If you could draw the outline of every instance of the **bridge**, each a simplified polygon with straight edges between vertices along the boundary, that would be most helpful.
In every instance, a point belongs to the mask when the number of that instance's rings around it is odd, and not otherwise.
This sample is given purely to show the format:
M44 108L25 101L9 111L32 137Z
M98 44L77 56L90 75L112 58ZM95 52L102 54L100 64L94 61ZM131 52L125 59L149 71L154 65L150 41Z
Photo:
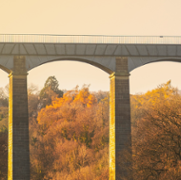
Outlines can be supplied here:
M125 149L127 144L131 145L131 131L130 108L129 85L129 72L138 67L152 62L165 61L172 61L181 62L181 37L157 36L153 37L149 36L92 36L85 35L83 36L65 35L55 35L17 34L0 34L0 68L9 74L9 106L8 151L8 180L30 180L29 140L28 113L27 86L27 77L28 71L43 64L54 61L69 60L84 62L97 67L110 74L110 110L109 133L109 180L121 180L120 174L125 174L128 173L119 166L117 157L119 152ZM132 166L128 163L125 163L125 166Z

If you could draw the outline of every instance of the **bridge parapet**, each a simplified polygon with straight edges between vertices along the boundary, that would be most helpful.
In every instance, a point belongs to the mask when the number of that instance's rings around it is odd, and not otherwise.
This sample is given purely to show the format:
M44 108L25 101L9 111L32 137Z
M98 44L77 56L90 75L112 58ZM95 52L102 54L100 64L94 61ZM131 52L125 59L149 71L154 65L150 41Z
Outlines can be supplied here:
M39 34L0 34L0 42L5 43L5 42L14 43L80 43L107 44L181 44L181 36L118 36L98 35L59 35Z

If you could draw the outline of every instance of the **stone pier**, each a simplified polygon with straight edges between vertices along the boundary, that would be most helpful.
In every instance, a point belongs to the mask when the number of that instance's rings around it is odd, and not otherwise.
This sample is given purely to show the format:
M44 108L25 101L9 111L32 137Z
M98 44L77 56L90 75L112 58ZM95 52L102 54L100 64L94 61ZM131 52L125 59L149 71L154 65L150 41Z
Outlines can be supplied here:
M25 64L25 57L21 56L15 56L14 59L14 66L12 71L9 75L9 123L8 132L9 130L8 139L8 180L29 180L30 178L30 171L29 148L29 131L28 114L28 110L27 87L27 72Z
M30 180L30 169L29 146L29 133L28 110L27 87L27 74L25 56L14 56L14 63L12 71L9 75L9 123L8 146L8 180ZM131 145L131 130L130 107L129 82L128 63L128 59L125 57L116 58L115 65L115 71L110 76L110 111L109 134L109 180L122 180L122 176L127 174L125 168L121 167L119 164L118 154L123 150L126 149L126 144ZM124 165L125 167L129 167L130 165L127 161Z
M31 34L0 34L0 68L9 74L10 85L9 110L9 119L8 176L8 180L13 179L19 180L24 179L29 179L29 149L28 126L28 113L27 90L27 72L43 64L56 61L70 60L82 62L90 64L110 74L110 127L109 131L110 142L109 146L110 150L109 159L109 180L118 180L123 177L118 174L127 174L123 167L118 165L118 153L127 148L126 147L125 143L131 145L131 133L130 110L129 85L129 72L141 66L149 63L162 61L181 62L181 37L176 37L156 36L152 37L140 36L133 37L125 36L106 36L102 35L98 36L91 35L85 36L87 35L51 35L43 34L39 35ZM129 161L125 163L124 167L130 167ZM26 67L25 64L25 57L26 59Z
M126 144L130 144L131 146L131 128L130 109L130 105L129 84L128 61L126 57L124 57L119 57L121 58L116 58L116 71L110 75L110 112L109 133L109 180L121 180L121 176L127 173L127 172L121 169L123 168L119 166L118 153L126 148ZM131 164L125 164L125 166L129 166Z

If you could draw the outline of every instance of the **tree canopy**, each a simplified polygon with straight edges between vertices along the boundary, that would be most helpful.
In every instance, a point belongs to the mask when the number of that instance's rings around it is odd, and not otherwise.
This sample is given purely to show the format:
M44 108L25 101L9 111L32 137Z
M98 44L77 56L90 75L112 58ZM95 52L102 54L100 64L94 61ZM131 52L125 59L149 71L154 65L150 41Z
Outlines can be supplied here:
M85 180L108 180L109 173L109 159L108 155L109 131L109 93L100 91L96 93L89 92L89 86L84 86L80 89L77 87L64 93L60 98L58 94L58 83L55 77L47 78L44 88L41 91L42 95L40 100L40 93L35 86L29 86L28 91L29 110L30 146L31 180L56 179ZM171 86L171 82L169 81L144 94L135 95L131 95L132 138L132 155L128 146L128 151L121 152L120 161L122 163L121 168L124 168L124 163L133 163L132 168L127 170L133 172L134 179L139 180L179 180L181 176L181 95L179 90ZM8 133L8 108L4 103L0 108L0 179L4 180L7 179L7 151L8 147L7 143ZM3 89L0 89L1 99L8 99ZM126 177L120 177L125 180L133 179L130 172ZM38 107L43 101L45 106ZM48 98L44 103L43 98Z
M170 80L168 82L159 86L155 89L144 94L140 95L136 95L132 96L131 100L132 108L132 123L133 121L132 130L132 158L128 151L124 152L126 156L119 157L127 161L132 161L133 165L132 172L133 170L133 177L138 180L158 180L179 180L181 176L181 96L179 93L178 89L172 87ZM125 179L131 179L131 177L125 177Z

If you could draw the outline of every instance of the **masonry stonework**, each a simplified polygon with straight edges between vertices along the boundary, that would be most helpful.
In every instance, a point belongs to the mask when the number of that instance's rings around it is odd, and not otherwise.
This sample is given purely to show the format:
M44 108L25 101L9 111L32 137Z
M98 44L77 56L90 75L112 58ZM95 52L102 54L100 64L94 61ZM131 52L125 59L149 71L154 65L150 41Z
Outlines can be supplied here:
M27 87L27 72L25 64L25 58L22 56L17 56L15 57L14 58L14 67L12 72L10 73L9 78L9 120L8 127L9 131L8 138L8 180L29 180L30 178L30 169L29 164L30 166L29 153L29 131L28 114L28 110Z
M118 153L123 150L126 149L126 144L131 145L131 128L130 109L130 105L129 84L128 61L126 57L124 57L119 57L121 58L116 58L116 72L110 75L110 112L109 133L109 180L121 180L121 176L127 173L119 166ZM125 164L125 166L130 166L130 164Z
M30 169L29 146L29 134L28 111L27 86L27 72L25 64L25 58L22 56L15 56L14 59L14 66L13 70L9 76L9 123L8 146L8 180L30 180ZM131 131L130 108L129 83L128 62L127 58L121 57L116 59L116 68L115 72L110 75L110 111L109 134L109 180L121 180L121 175L128 173L122 169L124 168L119 166L118 153L126 148L126 144L131 145ZM125 164L125 166L130 166L130 164Z

